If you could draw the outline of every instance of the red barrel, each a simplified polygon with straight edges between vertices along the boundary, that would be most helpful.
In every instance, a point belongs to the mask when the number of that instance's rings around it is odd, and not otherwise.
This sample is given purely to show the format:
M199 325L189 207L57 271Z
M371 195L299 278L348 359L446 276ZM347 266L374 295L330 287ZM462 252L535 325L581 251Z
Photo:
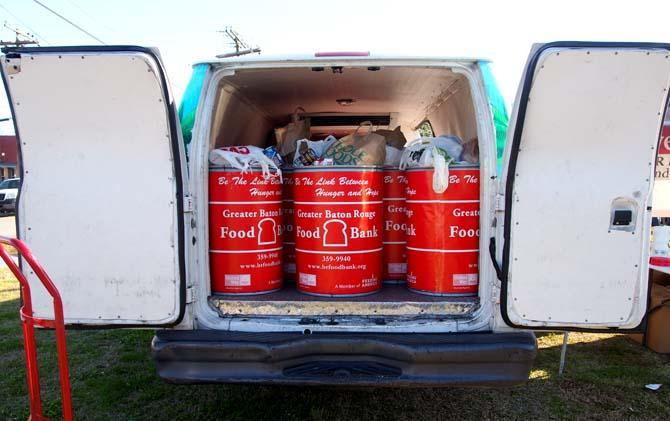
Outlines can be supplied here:
M283 275L285 281L295 281L296 272L295 239L295 231L293 218L294 208L293 192L294 184L293 170L283 170L282 210L283 216Z
M282 184L279 177L264 178L260 169L253 169L244 173L237 169L211 168L209 175L209 222L210 266L212 293L235 294L254 294L271 292L282 287L282 268L281 264L282 242Z
M449 169L449 184L447 190L440 194L434 192L432 186L433 168L406 169L408 184L406 189L407 239L408 270L407 275L408 287L414 291L434 295L475 295L478 290L478 278L480 193L479 168L471 166L456 166Z
M383 203L384 207L383 256L383 282L393 284L404 283L407 269L406 241L405 237L406 225L405 192L407 184L407 178L404 172L398 169L391 169L385 168L383 173L384 191Z
M305 293L328 296L347 296L367 294L377 291L381 287L382 271L383 200L383 172L375 167L343 167L316 167L295 169L294 210L298 289Z

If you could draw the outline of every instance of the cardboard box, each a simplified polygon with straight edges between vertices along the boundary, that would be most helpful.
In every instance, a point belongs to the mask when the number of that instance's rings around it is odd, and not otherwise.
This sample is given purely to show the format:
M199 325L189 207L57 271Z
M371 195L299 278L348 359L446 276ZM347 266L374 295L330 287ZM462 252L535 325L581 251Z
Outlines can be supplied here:
M648 312L647 330L645 334L634 334L629 336L634 340L659 353L670 353L670 287L654 283L652 285L650 306Z
M659 284L665 286L666 286L670 285L670 274L655 270L651 269L653 270L650 270L650 277L653 284Z

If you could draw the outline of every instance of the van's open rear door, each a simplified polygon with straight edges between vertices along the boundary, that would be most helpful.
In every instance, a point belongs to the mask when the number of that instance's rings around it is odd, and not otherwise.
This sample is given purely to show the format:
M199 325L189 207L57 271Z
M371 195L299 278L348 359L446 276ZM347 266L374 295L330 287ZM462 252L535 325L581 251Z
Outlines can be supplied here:
M506 153L504 238L497 239L503 248L501 313L507 324L516 327L556 329L630 329L640 325L646 312L648 283L648 246L655 158L670 86L670 44L624 44L564 42L537 46L531 54L515 105Z
M10 99L20 144L22 184L17 212L19 236L28 244L54 281L63 298L65 319L68 323L87 325L171 325L179 322L184 312L185 278L183 191L184 156L173 102L161 62L154 50L138 47L50 47L7 50L2 58L2 74ZM51 305L48 297L34 281L33 304L37 317L51 317Z

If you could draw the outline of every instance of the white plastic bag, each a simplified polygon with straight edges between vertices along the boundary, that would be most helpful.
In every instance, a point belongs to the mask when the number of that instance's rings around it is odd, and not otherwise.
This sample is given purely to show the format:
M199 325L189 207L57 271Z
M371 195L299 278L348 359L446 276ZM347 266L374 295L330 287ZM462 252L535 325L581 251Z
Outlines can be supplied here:
M337 140L334 136L330 135L326 139L318 141L312 141L308 139L301 139L297 141L293 159L293 167L299 167L310 166L312 165L321 158L328 147Z
M434 167L432 184L433 190L437 193L442 193L447 190L449 178L449 164L460 159L463 149L462 143L458 137L454 136L442 136L433 138L420 138L408 144L403 153L400 162L400 169L422 167Z
M219 166L226 166L238 169L246 173L251 168L260 166L264 177L266 179L274 175L282 179L282 174L275 162L264 154L262 148L250 145L246 146L236 146L219 148L211 150L209 154L209 160L211 164Z
M455 162L462 161L463 146L463 142L459 137L442 135L434 138L433 143L438 149L445 152L449 157L445 156L445 158L451 158Z
M388 145L384 148L386 149L385 157L384 166L397 168L399 166L401 158L403 154L403 150Z

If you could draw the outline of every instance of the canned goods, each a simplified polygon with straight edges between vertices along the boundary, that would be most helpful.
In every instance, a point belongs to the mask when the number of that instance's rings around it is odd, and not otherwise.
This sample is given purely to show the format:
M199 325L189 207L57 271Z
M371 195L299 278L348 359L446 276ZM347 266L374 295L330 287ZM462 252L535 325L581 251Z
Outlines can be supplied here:
M381 286L382 273L383 185L383 175L380 169L373 167L351 167L338 166L294 169L294 215L298 289L305 293L329 296L348 296L368 294L377 291Z
M383 254L383 279L384 283L396 284L405 282L407 267L406 242L405 236L406 226L405 191L407 184L407 178L403 170L386 168L383 173L384 189L383 203L384 207Z
M407 269L407 283L409 288L417 292L433 295L475 295L478 290L478 280L480 193L479 167L469 166L456 166L450 168L448 189L442 193L435 193L432 188L433 168L415 168L406 170L408 185L406 189L406 203L407 225L406 231L408 264Z
M283 186L282 195L283 231L284 235L283 240L283 272L285 281L294 281L296 274L295 242L294 211L293 191L294 187L294 179L292 170L283 170Z
M244 172L234 169L212 167L209 173L209 224L210 268L212 293L233 294L254 294L271 292L282 287L282 268L281 264L282 246L282 184L279 177L264 178L262 171L254 168Z

